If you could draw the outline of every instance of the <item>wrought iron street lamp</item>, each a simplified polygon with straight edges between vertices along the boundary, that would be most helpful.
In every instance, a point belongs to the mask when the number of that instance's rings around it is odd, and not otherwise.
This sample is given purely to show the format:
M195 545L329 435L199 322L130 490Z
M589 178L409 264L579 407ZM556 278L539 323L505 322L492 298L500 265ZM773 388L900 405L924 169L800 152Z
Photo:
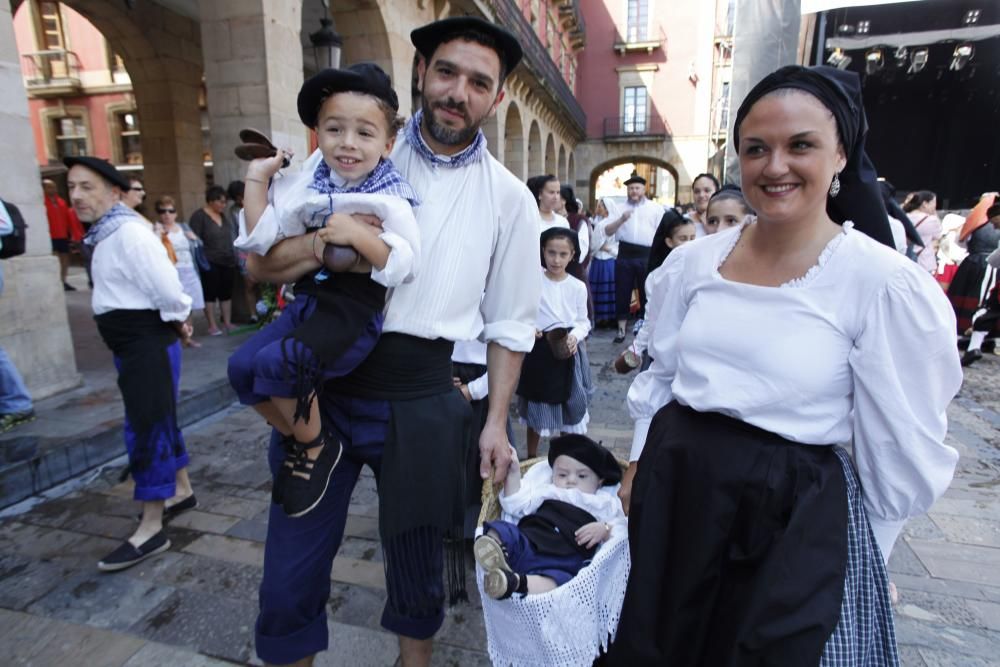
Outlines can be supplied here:
M334 30L332 19L328 17L320 18L321 29L309 35L309 39L312 44L316 66L319 71L329 68L339 68L342 43L342 37Z

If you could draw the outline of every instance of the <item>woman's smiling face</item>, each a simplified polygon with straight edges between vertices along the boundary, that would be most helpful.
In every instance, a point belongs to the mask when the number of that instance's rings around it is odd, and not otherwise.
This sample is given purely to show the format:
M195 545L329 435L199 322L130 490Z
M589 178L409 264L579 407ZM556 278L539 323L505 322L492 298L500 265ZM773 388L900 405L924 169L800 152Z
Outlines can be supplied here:
M764 96L752 106L739 129L740 138L739 153L743 191L751 206L757 211L758 219L764 222L794 222L812 219L819 215L825 215L827 195L834 175L843 169L846 162L832 113L815 97L805 92L793 89L782 89Z

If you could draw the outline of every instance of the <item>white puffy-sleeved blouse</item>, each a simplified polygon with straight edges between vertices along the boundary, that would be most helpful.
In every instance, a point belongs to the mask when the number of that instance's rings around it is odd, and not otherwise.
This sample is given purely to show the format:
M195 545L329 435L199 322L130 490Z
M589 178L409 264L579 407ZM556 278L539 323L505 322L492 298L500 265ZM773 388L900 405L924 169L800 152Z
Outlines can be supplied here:
M587 290L583 282L568 274L560 281L552 281L543 273L541 297L538 307L537 320L537 328L543 332L556 327L571 327L569 334L582 342L590 332L590 323L587 312Z
M636 425L630 460L639 459L653 414L673 399L698 411L718 411L802 444L829 445L851 442L870 522L885 559L906 519L925 512L950 484L959 453L943 443L947 429L946 408L963 380L954 336L955 316L939 286L924 269L845 224L843 232L833 239L807 274L778 288L727 281L718 271L746 226L678 247L665 261L661 304L649 350L655 362L635 379L628 393L628 405Z

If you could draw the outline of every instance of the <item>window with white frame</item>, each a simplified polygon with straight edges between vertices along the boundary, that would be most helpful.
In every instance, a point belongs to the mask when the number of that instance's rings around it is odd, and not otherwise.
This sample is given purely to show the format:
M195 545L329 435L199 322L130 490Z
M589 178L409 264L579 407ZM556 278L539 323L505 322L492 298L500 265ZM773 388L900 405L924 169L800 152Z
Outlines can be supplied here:
M648 40L649 30L649 8L650 0L627 0L627 42L641 42Z
M644 133L647 129L648 116L647 118L648 94L645 86L630 86L623 89L623 99L622 130L625 134Z
M116 124L116 131L120 139L120 143L122 162L129 165L142 165L141 135L140 135L138 115L132 110L115 114Z
M63 116L51 119L52 129L57 159L61 161L63 158L83 155L87 155L87 133L86 124L83 118L76 116Z

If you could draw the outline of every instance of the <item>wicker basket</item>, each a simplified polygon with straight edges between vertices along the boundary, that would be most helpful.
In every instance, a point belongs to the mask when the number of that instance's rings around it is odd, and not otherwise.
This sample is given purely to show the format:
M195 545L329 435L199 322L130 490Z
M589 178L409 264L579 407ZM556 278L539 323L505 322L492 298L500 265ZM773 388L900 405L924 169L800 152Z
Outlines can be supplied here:
M502 483L493 483L491 479L483 481L481 497L482 507L477 523L479 527L485 522L499 519L501 511L499 499L499 492L502 487ZM519 467L522 476L535 464L543 461L547 461L547 457L537 457L520 462ZM616 459L623 472L628 469L628 463L620 459Z

